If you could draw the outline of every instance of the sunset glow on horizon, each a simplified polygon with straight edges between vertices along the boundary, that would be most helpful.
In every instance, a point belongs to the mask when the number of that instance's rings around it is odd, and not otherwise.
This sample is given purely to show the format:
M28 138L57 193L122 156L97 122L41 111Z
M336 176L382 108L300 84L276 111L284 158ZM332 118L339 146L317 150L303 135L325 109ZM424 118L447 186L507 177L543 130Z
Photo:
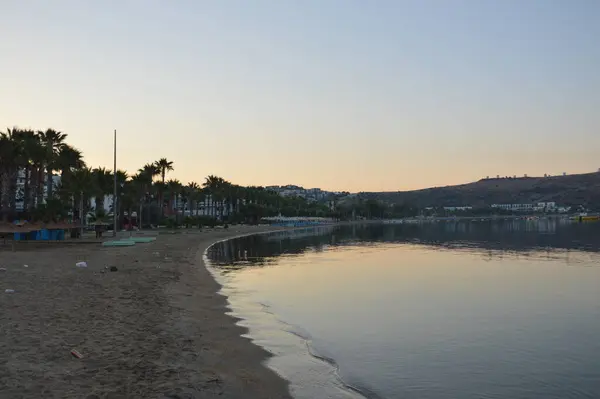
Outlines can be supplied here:
M69 135L68 142L81 150L88 165L112 167L113 128L118 130L118 168L132 171L163 156L174 162L173 179L202 182L211 173L240 185L298 185L337 191L395 191L473 182L487 176L535 176L595 172L600 168L600 46L596 43L600 34L600 2L464 0L388 1L369 2L336 0L299 2L267 0L82 2L75 0L7 0L0 5L3 22L0 26L0 130L12 126L59 130Z

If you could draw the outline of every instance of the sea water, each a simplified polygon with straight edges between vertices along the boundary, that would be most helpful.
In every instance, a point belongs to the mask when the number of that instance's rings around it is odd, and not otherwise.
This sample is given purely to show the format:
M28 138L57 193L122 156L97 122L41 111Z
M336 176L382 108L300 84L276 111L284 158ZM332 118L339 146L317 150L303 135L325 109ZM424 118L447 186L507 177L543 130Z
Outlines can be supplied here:
M295 398L492 398L533 399L600 398L600 230L598 225L565 224L552 219L535 222L473 223L445 223L417 226L395 225L374 225L313 229L242 238L217 244L207 251L214 273L223 285L233 313L242 319L241 324L249 328L248 336L273 354L267 365L289 380Z

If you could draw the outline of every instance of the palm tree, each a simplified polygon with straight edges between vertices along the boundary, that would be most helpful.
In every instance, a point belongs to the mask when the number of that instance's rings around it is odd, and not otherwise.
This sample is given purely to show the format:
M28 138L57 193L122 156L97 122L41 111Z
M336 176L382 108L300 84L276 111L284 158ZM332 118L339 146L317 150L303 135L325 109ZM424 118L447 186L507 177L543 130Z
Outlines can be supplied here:
M175 179L168 180L166 183L167 190L169 194L169 207L171 210L171 200L175 209L175 215L176 221L178 221L179 207L178 199L182 191L183 186L179 180Z
M174 170L172 161L168 161L166 158L162 158L155 162L156 167L159 169L162 183L165 183L165 179L167 171L172 171Z
M21 142L17 139L20 131L17 127L11 129L7 129L7 132L0 135L1 139L0 147L0 166L2 194L2 205L3 221L7 218L9 213L16 214L17 177L18 177L19 162L22 158L23 147Z
M165 184L166 172L174 170L172 161L168 161L166 158L162 158L155 162L155 165L159 172L161 177L161 182L163 186L163 190L165 188ZM159 200L161 212L161 216L164 216L164 199L163 194L159 192Z
M105 168L101 167L93 169L92 173L94 182L95 199L96 213L104 212L104 204L105 196L112 193L114 180L113 179L113 174Z
M187 196L190 202L190 206L189 207L190 211L190 215L199 216L200 214L200 205L206 202L207 194L207 190L194 182L190 182L186 188L187 192Z
M84 218L85 212L84 205L90 201L86 201L93 192L95 188L93 172L91 168L84 167L79 169L72 170L65 181L60 181L64 188L70 195L73 200L74 215L77 213L79 217L82 228L85 221ZM79 205L77 210L76 204Z
M143 192L145 184L143 176L136 174L124 183L120 197L119 209L126 211L129 218L129 226L133 226L133 209L137 204L140 208L140 212L137 216L138 220L138 227L141 227L141 209L143 197Z
M225 197L225 188L228 183L222 178L213 175L209 175L206 179L203 185L207 190L210 193L211 203L213 210L213 217L217 219L217 208L216 203L220 203L221 212L222 214L222 208Z
M138 223L141 229L141 226L143 207L152 189L152 185L154 177L159 175L160 171L156 165L156 163L148 163L138 170L138 173L131 178L134 180L141 190L140 195L140 214L138 218Z
M164 208L165 206L164 201L164 197L167 190L167 188L166 183L162 183L161 181L156 181L158 182L155 182L152 188L156 195L157 201L157 205L159 208L159 213L160 217L164 217Z
M17 151L15 143L11 138L8 133L0 132L0 199L2 218L3 222L7 220L10 209L10 181L13 167L15 167L16 153Z
M221 187L221 191L223 196L221 207L221 219L224 220L224 210L227 209L228 220L233 212L234 204L234 198L236 189L234 185L230 182L223 179Z
M230 193L230 210L232 214L237 214L239 211L240 204L245 195L245 188L241 186L237 185L231 184L229 189Z
M29 143L29 145L26 144L25 148L28 153L32 165L31 172L31 198L32 206L40 206L44 201L44 183L43 179L44 175L44 166L48 161L48 154L44 145L41 141L39 135L36 135L36 138Z
M190 216L193 216L192 209L196 210L197 215L197 205L201 188L199 184L195 182L191 182L185 187L186 197L189 201L189 206Z
M121 220L121 211L123 208L121 203L124 197L127 193L127 188L125 187L128 180L128 175L126 171L121 170L117 170L116 174L117 186L117 197L113 199L113 207L112 205L113 216L116 212L120 226ZM118 226L114 226L115 230ZM115 175L110 175L113 176L113 180Z
M152 177L142 171L144 170L140 168L140 172L132 176L130 181L131 183L131 187L135 197L137 198L139 209L137 220L139 229L143 228L142 227L142 220L143 208L149 188L152 182Z
M18 155L18 157L15 161L18 167L23 173L24 179L24 183L22 195L23 203L23 211L27 212L29 208L29 204L31 196L31 179L36 175L31 173L32 169L32 159L39 151L39 139L32 130L18 130L14 129L12 132L13 138L22 151Z
M57 191L60 199L64 202L70 202L73 200L72 193L68 191L65 182L68 182L72 173L76 170L81 169L86 167L81 151L65 143L60 149L56 159L55 168L61 172L60 187Z
M213 175L209 175L209 176L205 178L205 182L203 183L203 187L210 197L209 203L208 205L209 207L213 207L214 203L214 199L215 193L217 189L217 181L218 177ZM213 213L213 217L215 217L214 210L213 208L212 213Z
M78 169L86 167L81 151L67 144L63 144L60 148L56 160L55 165L56 169L61 171L61 180L65 178L73 169Z
M38 133L42 141L46 148L47 153L46 174L46 189L48 198L52 197L53 187L53 170L56 165L56 161L59 155L61 147L64 145L67 135L52 129L48 129L45 131L39 131Z
M121 187L128 181L129 177L129 175L127 171L118 169L117 172L117 184Z
M148 163L138 170L138 174L144 175L152 181L155 177L161 174L161 171L157 165L157 163Z

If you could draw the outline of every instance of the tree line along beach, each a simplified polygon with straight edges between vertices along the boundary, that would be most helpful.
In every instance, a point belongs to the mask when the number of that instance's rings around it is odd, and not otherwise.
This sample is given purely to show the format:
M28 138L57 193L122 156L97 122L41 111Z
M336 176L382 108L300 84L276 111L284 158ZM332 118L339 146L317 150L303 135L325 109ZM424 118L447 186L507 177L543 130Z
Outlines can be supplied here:
M219 286L204 267L202 255L210 243L235 236L283 228L256 225L264 217L280 215L318 217L331 216L331 209L321 203L312 203L301 198L285 198L262 187L242 187L210 174L201 185L195 182L184 184L167 176L174 168L174 162L163 158L143 166L135 173L117 169L116 174L103 167L91 168L86 164L82 152L67 143L67 135L53 129L39 130L15 128L0 133L0 200L1 204L0 245L0 327L3 338L0 342L0 397L5 398L163 398L288 398L288 383L263 365L268 353L241 336L245 331L227 314L226 299L218 294ZM119 230L118 238L139 234L133 230L168 226L154 231L157 241L130 247L109 248L98 245L104 238L92 239L86 228L96 226ZM71 232L63 237L40 238L39 231L55 228ZM211 229L218 224L231 224L229 229ZM115 180L118 191L116 204L112 196ZM184 225L191 228L170 230ZM116 225L110 225L116 213Z

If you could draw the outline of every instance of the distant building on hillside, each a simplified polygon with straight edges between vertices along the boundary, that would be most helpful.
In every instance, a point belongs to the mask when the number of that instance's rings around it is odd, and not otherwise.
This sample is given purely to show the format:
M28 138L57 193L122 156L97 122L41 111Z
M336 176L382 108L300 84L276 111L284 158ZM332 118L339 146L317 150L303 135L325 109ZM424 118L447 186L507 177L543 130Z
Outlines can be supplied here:
M537 209L535 210L552 211L556 210L557 207L556 202L539 202L536 207Z
M472 208L472 206L447 206L442 208L446 211L452 212L457 211L462 211L471 210Z
M493 204L492 203L491 208L500 209L510 211L532 211L535 205L531 204Z
M518 212L535 211L553 212L556 211L557 207L555 202L540 202L536 204L527 203L515 204L492 204L491 208L499 209Z
M326 191L319 188L314 188L306 189L302 187L294 185L287 185L283 186L269 186L265 188L269 190L275 192L281 196L286 197L298 197L306 199L308 201L323 201L332 196L340 193Z

